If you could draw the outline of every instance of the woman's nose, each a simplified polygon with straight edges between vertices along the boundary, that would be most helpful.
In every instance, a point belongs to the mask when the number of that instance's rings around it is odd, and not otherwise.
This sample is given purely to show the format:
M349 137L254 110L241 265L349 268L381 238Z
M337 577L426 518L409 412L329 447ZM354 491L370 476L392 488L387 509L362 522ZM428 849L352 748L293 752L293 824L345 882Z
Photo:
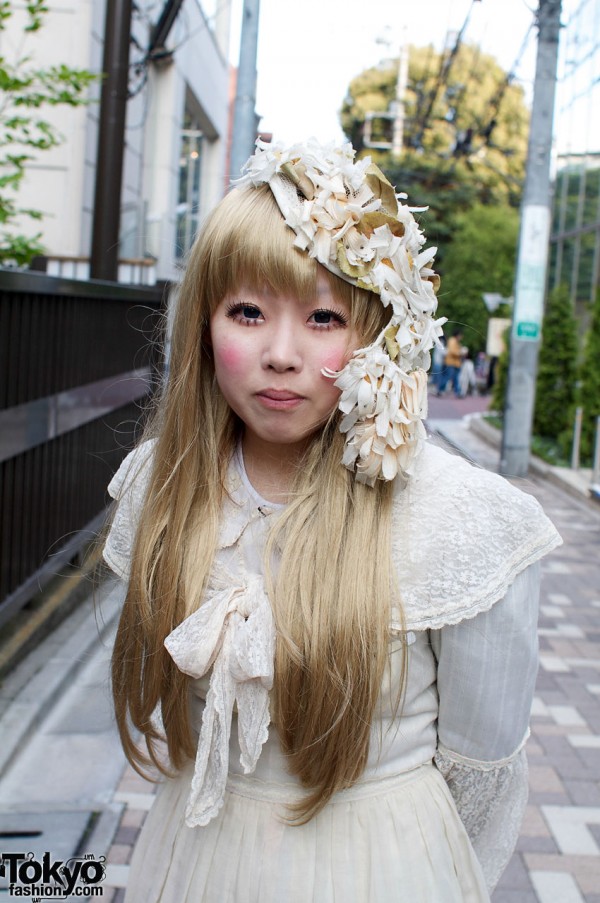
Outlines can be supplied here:
M265 369L272 369L279 373L288 370L300 370L302 365L302 356L297 333L291 322L282 322L272 327L269 331L262 358L262 364Z

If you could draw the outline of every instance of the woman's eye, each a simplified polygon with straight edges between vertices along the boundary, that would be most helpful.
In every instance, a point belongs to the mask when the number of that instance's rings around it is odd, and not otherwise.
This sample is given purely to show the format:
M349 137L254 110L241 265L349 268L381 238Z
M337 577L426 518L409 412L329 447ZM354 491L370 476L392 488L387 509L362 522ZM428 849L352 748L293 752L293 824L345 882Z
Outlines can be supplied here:
M321 309L320 310L314 311L309 319L316 325L321 326L346 326L348 322L348 318L339 312L333 310Z
M242 323L249 324L258 321L262 315L260 309L254 305L236 303L229 306L227 310L227 316Z
M242 306L240 313L244 316L243 317L250 320L257 319L260 317L260 312L258 308L251 306Z

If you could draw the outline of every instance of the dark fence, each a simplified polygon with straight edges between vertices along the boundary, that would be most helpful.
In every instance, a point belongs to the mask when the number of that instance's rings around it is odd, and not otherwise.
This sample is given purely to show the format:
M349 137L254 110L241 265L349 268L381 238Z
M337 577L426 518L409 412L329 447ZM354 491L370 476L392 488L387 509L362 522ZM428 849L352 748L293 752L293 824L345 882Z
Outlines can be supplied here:
M107 481L135 440L140 427L141 413L160 376L157 339L161 321L164 288L135 288L111 283L74 281L33 274L0 270L0 626L13 616L92 538L104 519Z

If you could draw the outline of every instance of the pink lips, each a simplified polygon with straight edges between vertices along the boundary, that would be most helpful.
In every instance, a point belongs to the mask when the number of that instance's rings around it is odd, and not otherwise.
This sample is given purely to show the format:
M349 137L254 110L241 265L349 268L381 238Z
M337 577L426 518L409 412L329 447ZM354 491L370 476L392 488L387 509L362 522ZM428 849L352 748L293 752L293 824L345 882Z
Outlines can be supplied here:
M304 400L303 396L297 394L286 390L278 390L269 388L256 393L256 397L264 406L273 410L283 410L292 409L296 407Z

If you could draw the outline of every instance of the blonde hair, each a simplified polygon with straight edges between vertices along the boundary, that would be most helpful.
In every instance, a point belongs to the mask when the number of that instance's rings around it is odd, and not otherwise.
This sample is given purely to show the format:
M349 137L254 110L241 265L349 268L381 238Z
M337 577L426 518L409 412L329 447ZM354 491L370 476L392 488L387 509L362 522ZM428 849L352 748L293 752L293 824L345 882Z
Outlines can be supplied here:
M113 653L112 677L116 716L126 755L138 771L153 763L166 774L168 769L157 756L159 735L150 718L158 704L161 709L171 768L178 769L196 753L188 715L188 679L177 668L164 647L164 638L201 603L215 554L217 531L229 463L243 427L219 393L207 336L212 312L223 298L243 286L261 291L265 288L303 300L315 296L318 264L293 247L293 234L285 224L268 187L231 191L210 215L191 253L179 294L173 328L168 382L146 435L156 437L151 478L138 526L131 563L131 576ZM298 472L290 503L272 528L265 551L265 577L277 627L273 717L289 767L308 792L292 810L291 820L301 824L317 813L337 790L350 786L362 775L368 757L370 730L387 660L392 577L389 542L393 485L382 481L372 488L359 484L341 464L343 442L337 409L313 440ZM352 326L369 342L385 323L386 313L376 297L327 273L333 294L350 305ZM148 753L139 750L132 735L132 726L144 734ZM276 550L279 562L276 577L267 565Z

